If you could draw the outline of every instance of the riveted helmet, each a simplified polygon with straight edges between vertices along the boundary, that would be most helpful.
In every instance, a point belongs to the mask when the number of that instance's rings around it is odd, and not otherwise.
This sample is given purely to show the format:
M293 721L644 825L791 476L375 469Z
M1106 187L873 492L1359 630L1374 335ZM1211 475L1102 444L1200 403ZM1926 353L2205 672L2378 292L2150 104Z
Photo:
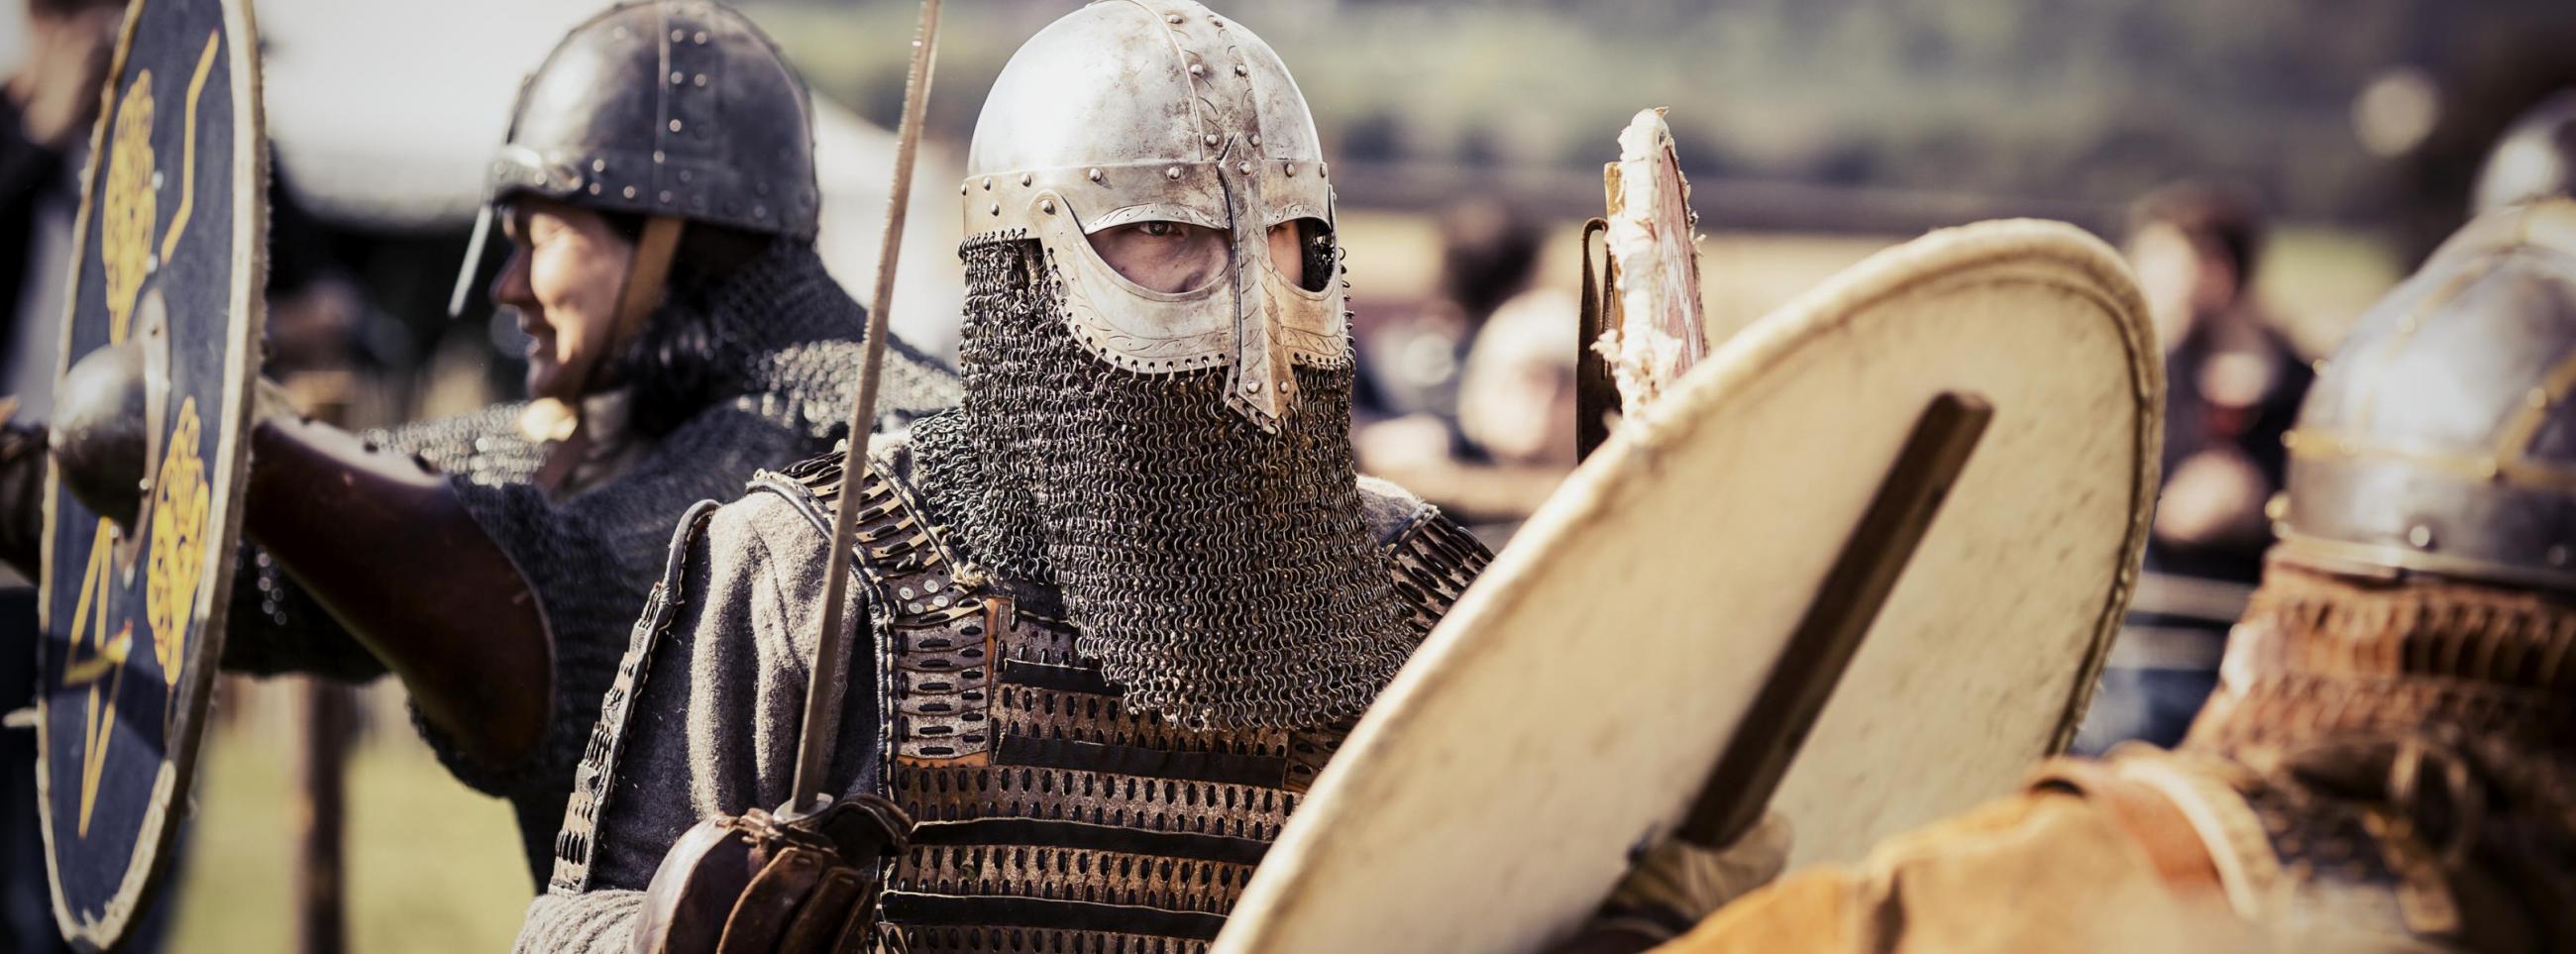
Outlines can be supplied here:
M2416 274L2364 316L2318 378L2287 441L2292 457L2281 527L2283 555L2328 569L2376 574L2422 572L2481 582L2576 593L2576 200L2547 199L2487 214L2461 230Z
M1294 366L1340 368L1351 362L1342 288L1325 253L1302 282L1290 281L1274 263L1266 245L1270 228L1299 222L1304 247L1330 249L1333 196L1313 120L1295 82L1275 52L1249 29L1189 0L1101 0L1055 21L1020 48L1000 73L979 116L963 185L965 232L970 238L1009 234L1037 240L1052 262L1075 336L1089 353L1119 368L1147 375L1226 367L1228 406L1265 428L1274 428L1294 402ZM1086 237L1105 229L1155 220L1228 231L1232 262L1228 279L1190 293L1161 294L1129 282L1098 256Z
M809 92L773 42L738 11L711 0L642 0L615 5L571 30L522 86L507 136L485 169L484 209L450 311L459 311L473 286L491 224L493 205L521 195L541 196L596 210L708 223L764 234L811 240L817 230L819 203Z

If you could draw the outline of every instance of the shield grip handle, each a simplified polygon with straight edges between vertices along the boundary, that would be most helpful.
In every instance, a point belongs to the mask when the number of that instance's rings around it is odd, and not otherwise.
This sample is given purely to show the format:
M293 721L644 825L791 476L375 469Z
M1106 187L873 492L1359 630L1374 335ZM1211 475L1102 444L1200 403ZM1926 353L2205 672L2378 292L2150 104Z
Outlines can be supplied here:
M1758 823L1864 638L1980 440L1993 415L1993 406L1980 395L1952 390L1936 395L1922 412L1896 460L1830 570L1733 737L1719 757L1677 833L1683 840L1712 849L1729 846Z

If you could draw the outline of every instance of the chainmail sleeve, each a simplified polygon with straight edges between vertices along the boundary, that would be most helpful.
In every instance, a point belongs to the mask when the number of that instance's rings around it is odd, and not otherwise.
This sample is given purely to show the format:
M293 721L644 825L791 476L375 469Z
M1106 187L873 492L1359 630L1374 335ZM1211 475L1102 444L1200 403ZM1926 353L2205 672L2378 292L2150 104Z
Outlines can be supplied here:
M707 409L670 434L621 475L566 501L550 501L531 483L485 486L459 476L452 485L463 505L527 578L543 612L553 641L555 684L553 706L543 735L531 755L511 765L486 765L464 755L449 737L415 714L415 722L449 770L470 786L513 802L533 873L541 879L551 863L548 843L560 820L576 763L648 590L661 577L673 521L697 500L732 497L759 467L792 460L809 450L806 435L758 412L759 398L746 397Z
M307 592L293 581L263 548L246 539L240 544L232 607L221 663L225 670L264 676L296 672L347 682L367 681L386 674L386 666L362 645ZM465 415L368 432L363 437L374 443L414 457L472 484L495 486L525 482L541 462L541 449L518 434L516 423L523 403L502 403Z

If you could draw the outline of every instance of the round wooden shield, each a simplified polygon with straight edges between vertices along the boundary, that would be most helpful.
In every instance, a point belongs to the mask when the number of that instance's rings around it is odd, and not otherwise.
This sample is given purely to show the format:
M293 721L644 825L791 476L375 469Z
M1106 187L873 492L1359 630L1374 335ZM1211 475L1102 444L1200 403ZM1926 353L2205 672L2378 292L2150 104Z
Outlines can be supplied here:
M142 511L129 527L104 518L73 497L52 473L46 491L46 554L41 580L39 788L56 917L64 936L83 948L108 948L119 940L165 866L164 850L184 804L219 652L237 542L264 282L265 174L255 32L246 0L132 0L108 76L76 232L77 262L62 340L63 369L102 346L139 345L146 373L147 459Z
M2011 220L1942 231L1868 259L1731 338L1611 438L1525 526L1374 705L1257 871L1215 949L1222 952L1435 951L1481 954L1538 950L1569 933L1600 904L1635 849L1676 828L1925 409L1938 394L1966 391L1993 406L1993 417L1771 802L1795 827L1793 863L1856 858L1876 840L2007 791L2034 762L2069 740L2135 576L2156 479L2162 380L2143 306L2128 270L2102 242L2064 224Z

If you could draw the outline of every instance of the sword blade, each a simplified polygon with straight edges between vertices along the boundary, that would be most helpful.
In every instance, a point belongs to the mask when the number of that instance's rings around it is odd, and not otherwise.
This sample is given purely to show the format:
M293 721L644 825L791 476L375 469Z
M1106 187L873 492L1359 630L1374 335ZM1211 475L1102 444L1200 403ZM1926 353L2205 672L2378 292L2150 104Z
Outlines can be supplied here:
M900 247L934 63L942 0L924 0L913 45L898 136L893 184L881 247L880 263L870 304L859 385L851 414L827 568L825 610L811 668L788 811L816 810L830 801L827 777L836 742L845 687L845 611L855 529L854 510L874 419Z

